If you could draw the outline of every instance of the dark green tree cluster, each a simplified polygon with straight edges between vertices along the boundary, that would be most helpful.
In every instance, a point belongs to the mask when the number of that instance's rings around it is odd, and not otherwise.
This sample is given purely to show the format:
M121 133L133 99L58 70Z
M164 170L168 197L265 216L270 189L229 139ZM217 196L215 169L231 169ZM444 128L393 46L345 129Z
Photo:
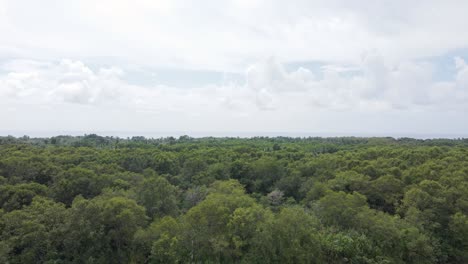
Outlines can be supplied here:
M189 137L152 139L137 137L125 139L88 135L80 137L62 136L50 138L0 137L0 263L356 263L468 263L468 141L464 139L450 140L428 140L381 138L194 138Z

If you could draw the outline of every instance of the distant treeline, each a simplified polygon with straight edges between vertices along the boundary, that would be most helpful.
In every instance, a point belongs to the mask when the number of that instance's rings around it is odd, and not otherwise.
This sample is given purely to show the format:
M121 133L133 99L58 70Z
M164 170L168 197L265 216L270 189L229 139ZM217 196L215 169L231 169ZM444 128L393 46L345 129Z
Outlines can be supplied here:
M185 135L177 138L173 137L149 138L138 136L124 138L109 136L101 136L94 134L89 134L82 136L72 136L64 135L47 138L32 138L28 136L18 137L8 136L0 137L0 144L7 144L22 143L43 146L49 145L62 146L71 146L78 147L82 146L95 147L143 147L146 145L158 145L184 143L200 143L206 145L239 145L244 143L258 145L267 145L271 143L294 143L322 145L329 145L338 148L351 145L355 148L355 145L386 145L390 144L409 145L434 146L468 146L468 138L447 139L443 138L425 139L382 137L253 137L249 138L233 137L206 137L196 138Z
M468 139L359 138L353 137L319 138L260 137L250 138L192 138L187 136L152 139L141 137L124 138L106 137L92 134L78 137L62 136L48 138L0 137L0 263L357 263L468 263Z

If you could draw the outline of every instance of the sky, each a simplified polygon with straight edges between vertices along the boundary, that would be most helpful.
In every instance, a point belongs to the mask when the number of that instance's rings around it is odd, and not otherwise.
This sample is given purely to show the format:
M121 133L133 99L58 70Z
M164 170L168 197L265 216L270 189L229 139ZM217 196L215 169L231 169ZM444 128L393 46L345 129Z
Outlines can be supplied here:
M380 136L447 135L468 137L468 32L466 19L467 1L414 0L298 1L226 0L221 1L137 0L0 0L0 134L54 135L59 134L84 133L151 135L174 134L231 136L240 135L351 135Z

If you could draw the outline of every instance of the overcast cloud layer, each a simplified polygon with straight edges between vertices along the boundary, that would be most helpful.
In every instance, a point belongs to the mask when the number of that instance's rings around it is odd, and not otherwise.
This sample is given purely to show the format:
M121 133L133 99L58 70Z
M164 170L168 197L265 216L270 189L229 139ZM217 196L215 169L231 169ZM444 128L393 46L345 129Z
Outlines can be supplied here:
M257 134L276 132L357 135L385 135L448 134L468 136L468 32L466 28L467 1L329 1L262 1L258 0L204 1L188 4L183 1L102 1L0 1L0 131L19 131L30 134L35 131L68 132L132 131L136 133L183 131L189 134L202 131L232 135L242 132Z

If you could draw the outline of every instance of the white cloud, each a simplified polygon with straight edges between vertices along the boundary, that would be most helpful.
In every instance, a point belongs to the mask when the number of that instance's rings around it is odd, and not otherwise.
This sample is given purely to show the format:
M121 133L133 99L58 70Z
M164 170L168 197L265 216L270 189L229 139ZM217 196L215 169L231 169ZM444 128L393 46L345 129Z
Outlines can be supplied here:
M382 56L373 54L365 57L359 68L353 68L353 74L345 74L340 70L336 71L334 67L323 67L323 78L316 79L310 71L300 68L296 71L286 72L282 66L273 59L251 66L247 72L247 86L257 93L257 98L265 97L268 102L275 101L279 104L288 103L280 98L294 98L292 104L303 104L308 101L313 106L320 108L329 108L337 110L343 110L358 107L373 109L374 107L378 109L403 109L423 107L442 110L450 109L465 109L468 105L466 94L468 83L468 67L462 58L455 58L457 70L452 82L438 82L433 80L434 72L434 65L427 62L415 62L411 61L401 62L395 65L387 65Z
M403 126L394 120L407 120L404 125L415 130L428 128L432 117L451 124L448 129L459 131L468 129L459 124L460 116L468 109L468 65L461 56L454 59L453 76L444 81L437 81L437 63L427 58L457 54L457 50L468 49L465 19L468 1L409 1L398 0L386 2L330 0L326 2L299 0L293 2L256 0L202 1L197 2L158 0L106 0L97 2L89 0L53 1L0 0L0 105L8 110L0 114L6 127L42 127L38 120L47 120L59 127L63 122L72 127L99 127L105 129L130 126L139 129L176 129L279 130L277 123L288 123L286 129L295 130L321 127L338 130L358 120L369 126L378 123L383 129ZM131 72L131 67L139 69L169 68L178 71L226 72L246 79L219 84L214 78L201 85L183 88L156 80L144 85L129 81L139 77ZM318 70L306 66L309 61L321 65ZM66 120L71 116L76 118L76 124ZM304 66L291 69L290 65L300 65Z
M281 1L229 1L204 1L193 3L182 1L159 1L136 0L97 1L80 0L61 2L46 0L37 3L23 0L3 0L0 4L0 34L4 37L0 43L0 54L22 58L51 59L70 57L81 59L92 57L117 57L140 64L170 66L194 69L227 70L241 70L255 60L273 55L285 62L318 60L332 63L343 62L359 64L362 53L376 49L391 63L423 57L441 55L453 49L468 47L468 38L464 24L465 11L468 7L468 1L407 1L399 0L377 4L370 1L332 1L322 2L297 0L292 3Z
M468 104L468 66L466 62L462 59L460 58L456 58L455 60L457 69L456 82L456 95L459 101L459 103L464 104Z
M114 100L115 98L120 96L120 89L124 84L119 78L123 71L115 68L101 69L96 73L79 61L63 60L58 63L45 63L30 61L19 61L7 63L3 68L13 70L4 76L0 76L0 96L16 98L19 100L44 104L59 101L82 104L92 104L102 101Z
M449 109L465 109L467 105L468 67L463 59L457 57L454 62L457 71L451 82L433 82L433 65L426 62L403 62L396 65L387 65L381 56L374 55L365 58L359 68L355 68L351 75L328 66L322 69L321 78L317 78L312 71L301 67L289 72L276 59L271 58L249 66L245 74L245 83L220 85L211 85L195 88L185 88L169 87L162 84L154 86L145 86L130 84L123 78L125 74L121 69L113 67L93 70L80 61L64 60L54 63L35 62L31 61L6 63L3 68L12 70L0 76L0 92L2 99L41 104L60 103L72 103L117 108L122 107L144 111L175 111L191 113L209 111L220 108L224 111L256 111L252 107L262 110L273 110L284 111L295 108L343 110L357 108L372 110L420 108Z
M18 128L43 127L36 122L43 121L52 129L82 130L89 127L98 130L127 130L150 131L154 129L168 131L293 131L313 129L340 131L346 131L352 120L366 119L363 125L367 127L365 131L379 123L379 129L393 130L392 122L405 122L405 128L415 129L417 125L427 130L427 113L443 122L454 111L461 114L466 111L468 99L467 94L468 67L463 59L458 58L453 62L457 69L452 81L436 82L432 80L433 65L426 62L405 62L393 66L377 55L374 59L364 59L361 65L353 70L351 75L348 71L332 70L341 67L327 67L316 73L304 68L289 71L275 59L271 58L254 64L246 69L244 83L229 83L222 85L209 85L196 88L180 88L167 86L163 84L147 86L131 84L124 79L126 73L118 68L107 67L92 69L80 61L66 60L55 62L27 61L10 61L1 67L6 73L0 75L0 103L6 110L0 114L5 126ZM390 124L385 124L376 116L383 116ZM419 111L422 115L414 117ZM383 91L377 88L383 86Z

